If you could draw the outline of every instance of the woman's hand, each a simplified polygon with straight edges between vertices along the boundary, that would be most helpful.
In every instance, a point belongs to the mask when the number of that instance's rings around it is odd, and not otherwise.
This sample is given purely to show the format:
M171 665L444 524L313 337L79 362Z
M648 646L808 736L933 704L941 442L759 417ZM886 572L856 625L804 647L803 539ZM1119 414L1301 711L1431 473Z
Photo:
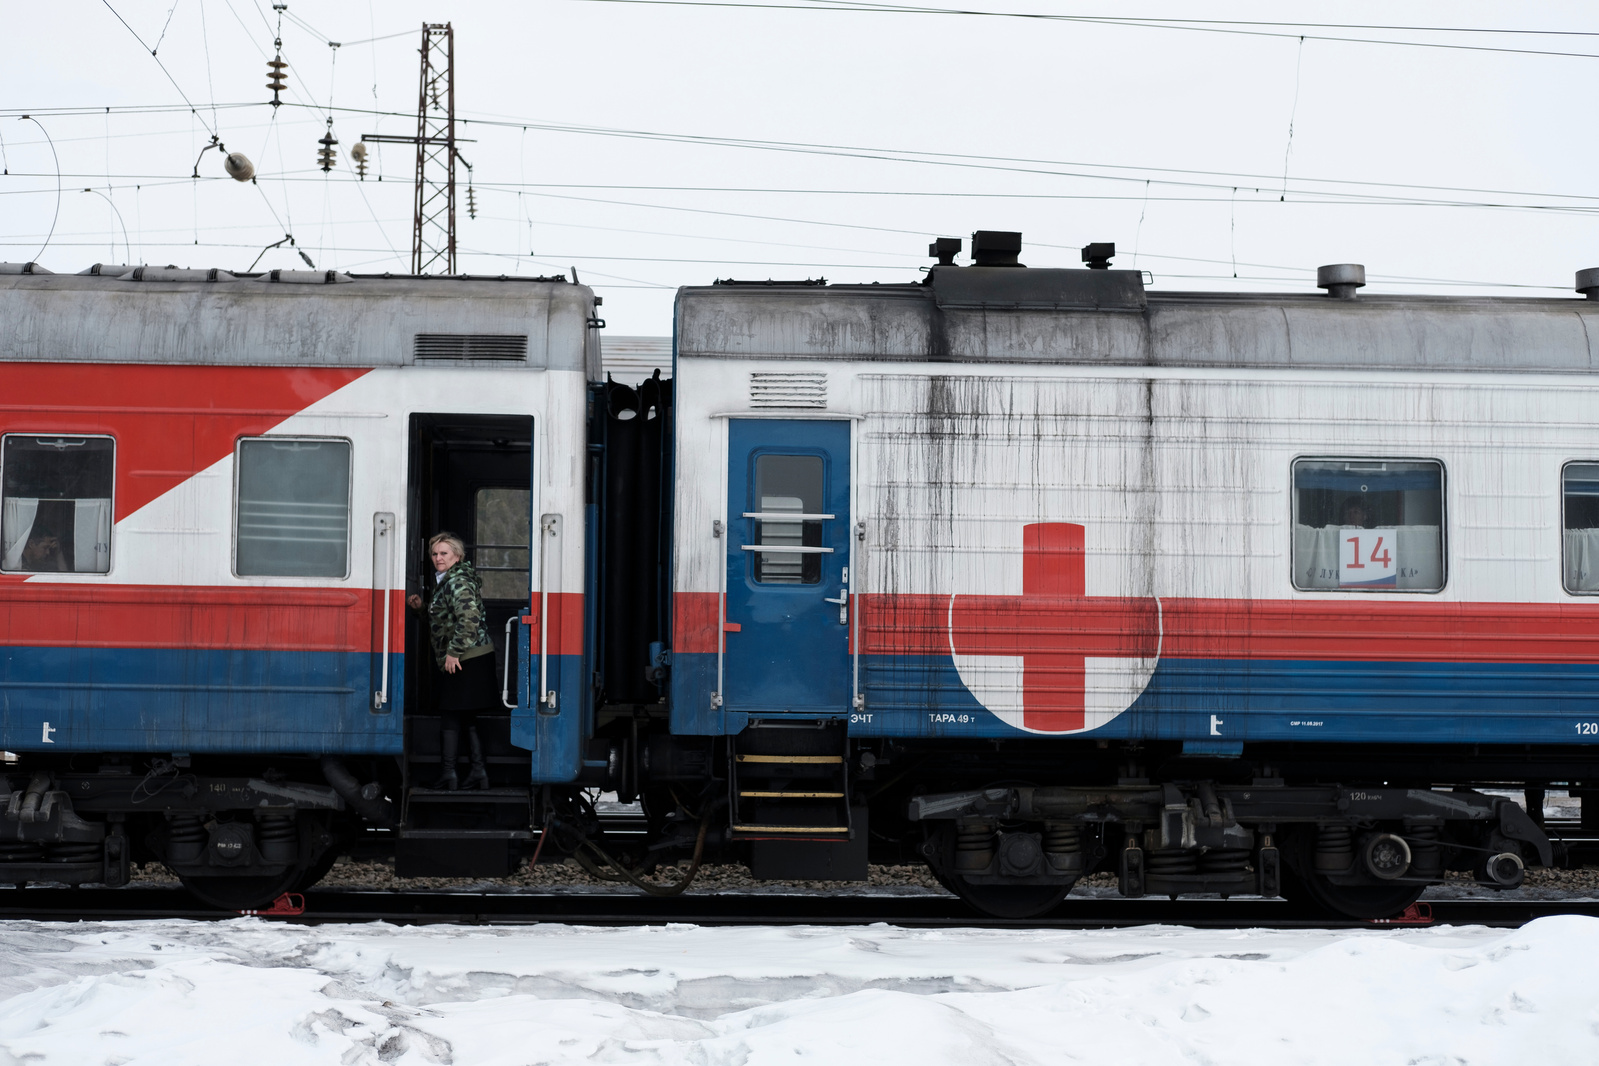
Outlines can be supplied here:
M453 674L461 669L461 663L458 657L446 654L444 661L444 671Z
M422 606L422 599L420 595L414 593L407 596L406 601L407 606L414 610L420 610Z

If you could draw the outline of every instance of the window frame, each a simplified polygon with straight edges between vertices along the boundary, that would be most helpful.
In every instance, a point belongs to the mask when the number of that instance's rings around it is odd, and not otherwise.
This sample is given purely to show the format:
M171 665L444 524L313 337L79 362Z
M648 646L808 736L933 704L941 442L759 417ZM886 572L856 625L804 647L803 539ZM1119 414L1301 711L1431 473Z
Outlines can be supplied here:
M1287 527L1289 574L1291 587L1297 592L1323 594L1361 594L1438 595L1448 589L1451 577L1449 523L1450 508L1448 467L1443 459L1431 456L1367 455L1314 453L1294 455L1289 462L1287 490L1289 498L1289 520ZM1434 589L1373 588L1312 588L1299 585L1294 531L1298 524L1298 491L1296 487L1296 468L1302 462L1411 463L1429 463L1438 467L1440 512L1439 531L1440 584Z
M536 494L532 487L519 484L477 484L472 489L471 541L468 545L472 563L481 578L487 573L527 573L527 588L520 596L508 598L493 598L484 595L485 601L500 602L522 602L538 592L534 582L537 554L537 535L538 525L533 516L533 506ZM477 553L482 547L478 540L481 512L482 494L486 491L528 492L528 508L527 515L529 538L527 546L512 546L508 550L522 550L527 552L527 568L505 569L485 569L476 558ZM507 546L497 546L504 550Z
M233 466L230 541L230 573L237 580L270 582L349 581L353 572L352 556L354 545L353 522L355 510L354 443L350 437L331 435L297 434L289 435L259 434L236 437L233 453ZM239 508L241 497L242 448L245 443L257 441L284 443L302 442L313 443L342 443L348 446L347 461L347 486L345 567L342 575L289 575L243 574L238 571L239 523Z
M4 484L5 442L14 437L29 438L74 438L106 440L111 442L112 456L112 474L110 492L111 519L107 569L103 571L42 571L5 569L0 559L0 573L26 575L69 573L81 578L92 577L105 577L113 573L116 565L116 513L117 473L116 459L118 442L115 434L100 432L79 433L58 431L30 432L12 430L0 433L0 499L4 498Z
M824 449L807 446L762 445L749 451L746 479L746 505L758 512L759 460L768 456L814 458L822 463L822 475L820 489L820 513L825 513L831 484L832 456ZM758 577L758 561L756 552L743 552L749 557L745 567L745 579L752 587L762 590L815 590L826 583L820 575L817 581L780 582L764 581ZM746 529L746 543L758 544L757 534L759 519L740 519L749 524ZM824 523L821 529L821 538L825 547L828 531ZM820 568L825 572L825 563L819 563ZM837 519L818 520L823 523Z
M1566 472L1572 466L1599 466L1599 459L1568 459L1561 464L1559 481L1560 509L1560 519L1557 531L1557 554L1561 576L1561 585L1564 592L1571 596L1588 597L1599 596L1599 589L1586 591L1570 588L1566 565L1564 536L1566 531Z

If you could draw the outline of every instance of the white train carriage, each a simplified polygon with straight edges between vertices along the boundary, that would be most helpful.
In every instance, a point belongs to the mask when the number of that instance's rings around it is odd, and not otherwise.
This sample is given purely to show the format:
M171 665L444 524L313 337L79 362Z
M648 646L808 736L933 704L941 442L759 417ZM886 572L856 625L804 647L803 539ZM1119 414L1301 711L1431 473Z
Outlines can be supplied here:
M583 667L586 392L600 370L591 290L562 280L355 277L331 271L275 271L256 277L166 268L97 268L80 275L53 275L31 266L0 275L0 479L0 744L30 766L29 793L65 795L55 817L91 814L97 842L121 835L120 817L155 817L137 843L214 899L254 906L331 860L333 812L350 806L379 821L395 821L382 795L402 801L400 856L423 872L460 840L430 822L409 775L437 776L427 624L403 603L427 579L426 537L441 528L458 532L480 570L505 681L502 714L485 721L494 766L520 819L482 818L479 866L508 870L528 832L529 781L571 781L579 773L591 691ZM131 850L119 844L110 863L80 840L81 871L52 862L63 842L13 821L9 861L38 865L53 880L116 880ZM357 791L353 771L382 785Z
M1545 745L1544 763L1477 765L1484 778L1584 777L1599 729L1598 423L1599 303L1583 300L1358 296L1361 268L1326 268L1327 295L1147 293L1138 271L1022 269L1019 234L977 233L974 266L936 265L923 285L726 284L681 290L677 315L677 418L672 719L674 733L724 735L771 760L801 723L845 723L854 744L878 751L1019 752L987 757L989 781L1141 787L1161 761L1209 759L1279 781L1285 764L1330 781L1384 779L1408 761L1420 781L1481 780L1454 755L1491 746ZM734 821L752 837L825 830L830 822L797 791L734 787ZM912 818L993 820L1027 804L1013 788L1001 803L959 794L912 803ZM1031 870L1047 878L1035 811ZM1388 818L1430 816L1383 799ZM977 864L999 886L1031 883ZM992 838L971 845L994 860Z

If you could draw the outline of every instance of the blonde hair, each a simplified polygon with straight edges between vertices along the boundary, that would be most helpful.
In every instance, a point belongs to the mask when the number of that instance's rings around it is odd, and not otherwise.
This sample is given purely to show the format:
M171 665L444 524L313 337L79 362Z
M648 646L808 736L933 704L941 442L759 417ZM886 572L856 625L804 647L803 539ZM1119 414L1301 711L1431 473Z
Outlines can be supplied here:
M463 540L452 532L442 531L430 537L427 543L429 551L439 544L446 544L459 558L464 560L466 556L465 546Z

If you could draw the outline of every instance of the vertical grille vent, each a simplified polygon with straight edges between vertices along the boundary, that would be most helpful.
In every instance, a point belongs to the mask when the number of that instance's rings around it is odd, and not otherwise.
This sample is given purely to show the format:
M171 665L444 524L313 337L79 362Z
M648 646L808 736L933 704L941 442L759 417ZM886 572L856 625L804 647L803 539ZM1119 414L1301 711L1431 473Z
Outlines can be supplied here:
M481 361L526 362L529 338L524 334L453 334L423 333L415 335L414 355L417 361Z
M751 406L758 408L803 408L824 409L827 405L827 375L822 372L752 372L750 384Z

